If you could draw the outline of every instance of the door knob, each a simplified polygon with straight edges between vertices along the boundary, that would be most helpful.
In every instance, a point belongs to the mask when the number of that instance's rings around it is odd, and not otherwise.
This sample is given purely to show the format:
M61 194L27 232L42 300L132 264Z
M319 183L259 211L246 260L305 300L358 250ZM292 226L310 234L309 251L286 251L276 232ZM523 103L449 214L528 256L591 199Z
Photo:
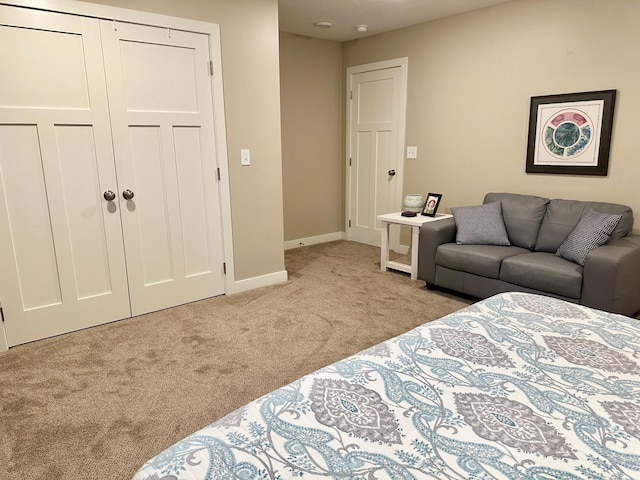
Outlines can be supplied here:
M112 191L110 190L108 190L104 192L103 197L108 201L112 201L116 198L116 194Z
M127 200L131 200L134 196L134 192L129 189L127 189L122 192L123 198Z
M388 175L391 176L395 176L396 172L394 169L392 169L388 171Z

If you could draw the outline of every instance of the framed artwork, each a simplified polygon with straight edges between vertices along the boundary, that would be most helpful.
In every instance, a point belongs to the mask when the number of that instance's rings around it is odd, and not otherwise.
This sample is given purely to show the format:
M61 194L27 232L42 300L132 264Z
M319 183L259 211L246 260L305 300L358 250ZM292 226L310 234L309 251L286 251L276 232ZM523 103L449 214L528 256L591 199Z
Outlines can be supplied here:
M539 173L592 175L607 176L616 90L588 92L531 97L526 168L526 173Z
M432 193L428 193L427 197L424 205L421 214L426 216L435 217L438 207L442 197L442 194Z

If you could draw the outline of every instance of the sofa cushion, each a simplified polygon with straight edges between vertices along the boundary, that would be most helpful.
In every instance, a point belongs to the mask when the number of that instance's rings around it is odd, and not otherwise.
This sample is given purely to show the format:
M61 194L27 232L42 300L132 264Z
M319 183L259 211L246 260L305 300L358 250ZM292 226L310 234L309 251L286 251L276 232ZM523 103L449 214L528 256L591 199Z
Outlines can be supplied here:
M501 206L500 201L486 204L474 206L460 207L455 207L451 208L456 226L456 243L470 245L510 245L502 216Z
M611 234L619 222L622 216L621 214L609 214L599 213L589 208L581 218L577 225L558 249L556 254L568 260L584 265L586 257L591 251L608 241Z
M497 201L501 202L503 218L508 237L512 245L514 245L532 250L534 249L542 221L546 212L547 205L550 203L550 199L536 196L507 193L489 193L485 195L484 203L489 203Z
M500 272L500 266L503 260L514 255L519 255L530 251L517 247L508 246L486 245L462 245L451 243L439 245L436 251L435 261L436 265L459 271L470 273L485 277L498 279Z
M555 253L575 227L586 210L590 208L597 212L611 214L621 214L622 218L611 235L611 239L616 239L625 236L631 232L633 224L633 215L630 207L618 204L599 202L587 202L558 199L552 199L549 204L541 226L535 248L536 251Z
M581 295L583 270L582 266L551 253L543 252L534 252L507 258L502 262L500 273L500 280L517 285L570 298L580 299Z

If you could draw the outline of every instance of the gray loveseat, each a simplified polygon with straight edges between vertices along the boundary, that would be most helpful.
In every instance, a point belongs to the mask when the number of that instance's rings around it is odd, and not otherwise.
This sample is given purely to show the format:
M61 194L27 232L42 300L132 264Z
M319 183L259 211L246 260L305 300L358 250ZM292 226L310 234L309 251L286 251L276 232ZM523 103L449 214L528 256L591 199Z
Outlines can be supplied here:
M456 220L449 218L424 224L420 230L418 277L426 282L428 288L440 287L460 292L474 297L485 298L500 292L517 291L540 293L611 312L633 315L640 311L640 236L632 234L633 214L628 206L608 203L576 201L506 193L490 193L485 196L482 206L499 203L509 245L457 244ZM555 254L561 246L565 247L567 239L586 212L621 215L608 242L592 250L582 260L584 266Z

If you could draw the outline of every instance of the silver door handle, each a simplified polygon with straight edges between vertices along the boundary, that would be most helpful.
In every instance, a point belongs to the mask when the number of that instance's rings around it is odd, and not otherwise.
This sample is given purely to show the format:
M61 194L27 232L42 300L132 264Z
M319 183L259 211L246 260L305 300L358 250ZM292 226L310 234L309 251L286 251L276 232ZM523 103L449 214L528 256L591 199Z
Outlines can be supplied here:
M108 201L112 201L116 198L116 194L112 191L110 190L108 190L104 192L103 197Z
M131 200L134 196L134 192L129 189L127 189L122 192L123 198L127 200Z

